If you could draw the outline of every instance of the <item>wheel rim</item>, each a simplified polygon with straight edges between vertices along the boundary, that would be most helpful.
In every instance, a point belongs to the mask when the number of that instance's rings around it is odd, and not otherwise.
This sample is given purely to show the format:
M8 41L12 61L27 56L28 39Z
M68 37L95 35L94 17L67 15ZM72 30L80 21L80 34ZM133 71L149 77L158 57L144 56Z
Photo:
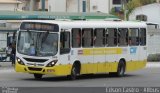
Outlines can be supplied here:
M72 68L72 72L71 76L73 80L76 79L76 68L74 67Z
M121 65L120 72L121 77L124 73L124 69L123 66L122 67Z
M72 70L72 74L75 76L76 75L75 68L75 66Z
M119 75L122 76L123 76L125 71L124 64L121 64L119 68Z

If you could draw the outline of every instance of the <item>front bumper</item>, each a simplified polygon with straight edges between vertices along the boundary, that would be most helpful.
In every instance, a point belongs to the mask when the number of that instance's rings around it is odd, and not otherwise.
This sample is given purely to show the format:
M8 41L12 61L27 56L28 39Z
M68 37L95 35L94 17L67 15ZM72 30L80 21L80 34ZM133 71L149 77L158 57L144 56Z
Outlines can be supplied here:
M53 67L41 67L37 66L39 67L35 66L30 66L22 65L17 62L16 62L15 66L15 70L16 72L20 72L34 74L44 74L45 76L45 74L57 76L61 76L70 75L72 66L71 64L65 65L56 65Z

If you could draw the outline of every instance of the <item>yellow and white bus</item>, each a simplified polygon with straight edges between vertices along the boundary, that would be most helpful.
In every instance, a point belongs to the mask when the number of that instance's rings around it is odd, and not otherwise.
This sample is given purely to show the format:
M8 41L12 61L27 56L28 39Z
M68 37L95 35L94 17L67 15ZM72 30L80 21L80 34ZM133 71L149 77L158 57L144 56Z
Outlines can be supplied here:
M125 72L133 71L141 69L146 66L147 58L146 33L146 23L142 22L113 21L66 21L32 20L23 21L17 34L16 60L16 64L15 69L17 72L21 72L34 74L35 79L40 79L44 75L49 74L55 76L68 76L72 79L76 79L77 76L83 74L109 73L111 75L124 76Z

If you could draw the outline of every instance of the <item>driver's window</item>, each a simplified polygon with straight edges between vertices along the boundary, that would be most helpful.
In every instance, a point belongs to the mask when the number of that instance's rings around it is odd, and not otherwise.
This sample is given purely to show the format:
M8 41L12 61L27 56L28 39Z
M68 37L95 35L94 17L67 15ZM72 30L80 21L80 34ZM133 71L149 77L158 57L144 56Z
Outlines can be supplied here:
M70 52L70 33L68 32L61 32L60 37L60 54L65 54Z

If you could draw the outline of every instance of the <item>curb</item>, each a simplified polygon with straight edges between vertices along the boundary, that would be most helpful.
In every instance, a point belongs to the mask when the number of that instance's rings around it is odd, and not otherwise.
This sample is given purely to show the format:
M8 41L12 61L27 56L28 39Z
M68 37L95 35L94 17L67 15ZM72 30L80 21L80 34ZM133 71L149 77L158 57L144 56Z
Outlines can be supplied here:
M12 67L12 63L10 62L0 62L0 68L11 67Z

